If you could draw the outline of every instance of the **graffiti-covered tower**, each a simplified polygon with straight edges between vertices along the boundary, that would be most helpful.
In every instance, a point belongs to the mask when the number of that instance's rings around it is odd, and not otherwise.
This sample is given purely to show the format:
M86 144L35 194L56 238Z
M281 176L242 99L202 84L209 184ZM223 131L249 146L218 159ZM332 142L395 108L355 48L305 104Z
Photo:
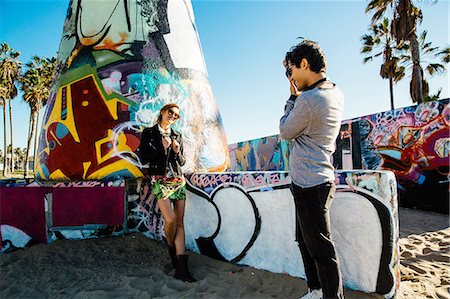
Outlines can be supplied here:
M142 176L141 165L137 151L142 130L154 124L159 110L165 104L173 102L180 104L181 118L175 129L183 133L188 163L185 167L185 172L204 171L224 171L229 161L227 143L220 116L210 87L190 0L119 0L115 1L73 0L69 4L58 54L58 64L39 139L38 156L35 168L36 177L41 180L83 180L125 177L131 178Z

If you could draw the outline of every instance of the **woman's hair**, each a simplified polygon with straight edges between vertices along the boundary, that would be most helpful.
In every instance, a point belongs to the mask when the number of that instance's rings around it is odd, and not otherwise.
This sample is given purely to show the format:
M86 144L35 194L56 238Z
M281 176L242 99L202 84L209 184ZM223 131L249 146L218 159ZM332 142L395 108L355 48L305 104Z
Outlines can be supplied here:
M170 103L165 105L160 109L159 115L157 120L157 124L161 124L160 123L162 119L162 112L163 112L171 108L177 107L180 111L180 108L178 104L174 103Z

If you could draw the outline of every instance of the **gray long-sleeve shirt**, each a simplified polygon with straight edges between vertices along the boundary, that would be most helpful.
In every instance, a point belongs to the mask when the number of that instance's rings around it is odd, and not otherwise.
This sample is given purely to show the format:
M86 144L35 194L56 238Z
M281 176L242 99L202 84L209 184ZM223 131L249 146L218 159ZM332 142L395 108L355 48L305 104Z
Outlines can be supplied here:
M326 182L334 181L334 168L331 162L331 157L335 149L335 142L340 130L341 121L344 107L344 96L340 89L336 86L327 89L317 88L303 92L297 97L291 96L286 103L284 116L280 120L280 134L283 139L288 140L292 140L291 151L289 159L290 171L292 182L297 185L304 188L316 186Z

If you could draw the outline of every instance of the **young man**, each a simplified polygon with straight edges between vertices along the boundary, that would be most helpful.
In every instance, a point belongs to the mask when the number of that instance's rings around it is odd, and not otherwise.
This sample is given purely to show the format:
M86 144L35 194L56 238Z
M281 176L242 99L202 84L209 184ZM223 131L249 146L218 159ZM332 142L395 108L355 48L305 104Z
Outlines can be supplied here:
M344 298L341 275L338 261L331 235L329 208L335 193L334 176L334 169L330 159L335 149L335 141L339 133L344 103L343 94L338 87L326 78L326 59L321 47L316 43L308 40L304 40L286 54L284 64L290 84L291 95L286 104L284 114L280 121L280 133L282 138L291 141L291 151L289 163L292 183L291 188L294 198L296 213L296 236L304 264L309 291L303 298Z

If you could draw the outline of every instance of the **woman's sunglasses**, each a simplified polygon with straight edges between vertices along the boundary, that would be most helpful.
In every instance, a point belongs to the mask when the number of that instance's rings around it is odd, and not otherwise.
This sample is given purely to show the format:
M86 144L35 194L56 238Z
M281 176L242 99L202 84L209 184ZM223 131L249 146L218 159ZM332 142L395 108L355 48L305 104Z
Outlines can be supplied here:
M176 113L171 109L168 109L169 116L173 116L175 120L179 119L180 117L180 115Z

